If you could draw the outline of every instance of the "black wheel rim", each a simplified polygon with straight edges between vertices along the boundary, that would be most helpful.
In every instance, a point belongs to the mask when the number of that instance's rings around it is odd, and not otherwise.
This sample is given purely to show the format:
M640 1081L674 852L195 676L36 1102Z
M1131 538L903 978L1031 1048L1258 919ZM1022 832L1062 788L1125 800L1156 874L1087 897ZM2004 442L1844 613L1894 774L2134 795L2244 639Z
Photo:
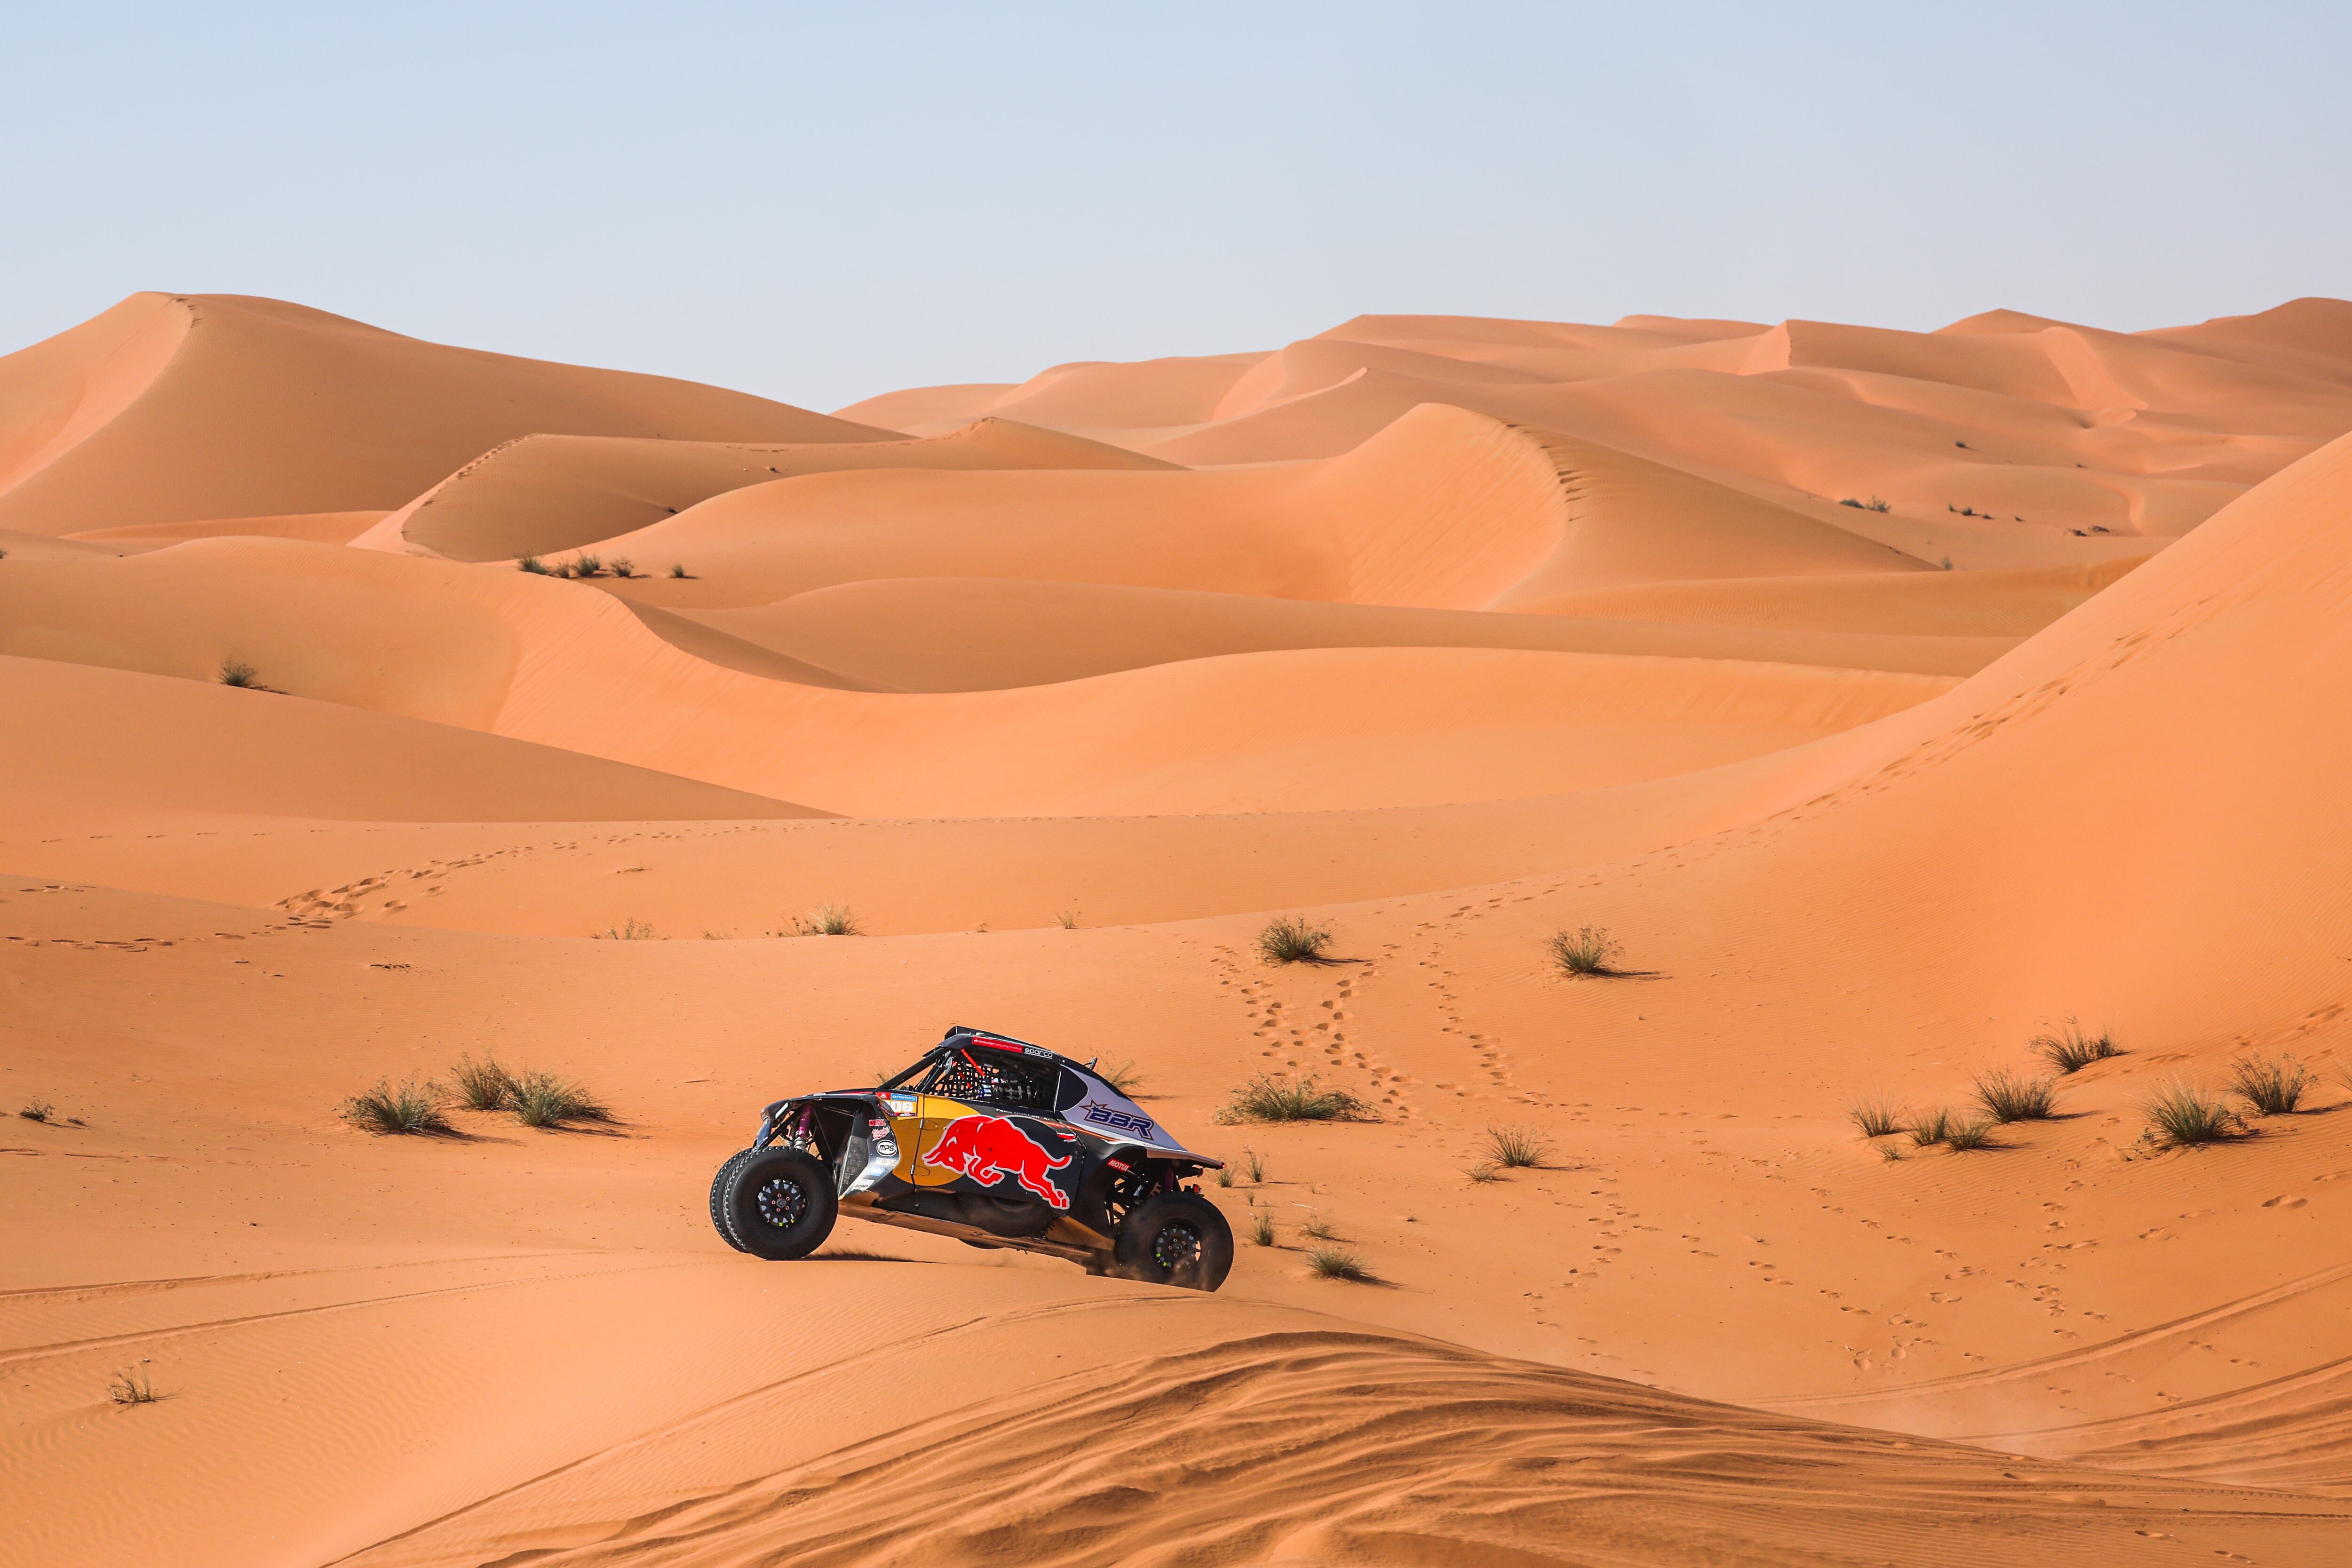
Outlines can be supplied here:
M799 1223L808 1211L807 1196L799 1184L787 1177L778 1176L769 1180L759 1188L756 1196L756 1204L761 1218L772 1226L787 1229Z
M1152 1250L1155 1262L1160 1269L1171 1273L1198 1263L1202 1254L1202 1241L1198 1231L1188 1222L1173 1221L1162 1226L1154 1238Z

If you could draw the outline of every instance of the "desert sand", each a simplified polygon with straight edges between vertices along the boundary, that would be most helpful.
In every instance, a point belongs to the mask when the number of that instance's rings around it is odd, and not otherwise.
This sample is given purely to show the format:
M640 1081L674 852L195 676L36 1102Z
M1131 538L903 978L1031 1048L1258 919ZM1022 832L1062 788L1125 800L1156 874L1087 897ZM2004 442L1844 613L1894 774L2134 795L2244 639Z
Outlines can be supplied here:
M2344 1563L2352 1549L2352 303L2327 300L2137 334L1993 310L1927 334L1810 321L1361 317L1272 352L1053 367L1021 384L908 388L825 415L708 386L445 348L273 300L147 293L0 361L0 1108L7 1201L0 1258L0 1564L1412 1564ZM755 1263L711 1233L705 1190L772 1099L900 1067L957 1021L1135 1067L1153 1113L1242 1173L1203 1190L1235 1223L1274 1216L1213 1296L1089 1276L1063 1262L848 1225L803 1263ZM618 1120L551 1130L457 1110L449 1136L370 1136L338 1108L379 1079L445 1079L460 1055L550 1068L589 1084ZM2074 1021L2118 1052L2057 1079L2055 1114L1994 1128L1983 1148L1860 1129L1853 1107L1969 1118L1981 1074L2046 1072L2028 1043ZM1224 1126L1216 1112L1257 1072L1313 1076L1370 1108L1360 1121ZM2230 1136L2186 1148L2147 1136L2149 1098L2175 1084L2232 1104ZM2229 1099L2232 1063L2293 1059L2311 1082L2290 1113ZM1328 930L1327 962L1269 963L1256 938L1277 914ZM1622 946L1613 974L1564 973L1548 939L1593 926ZM1484 1168L1494 1128L1545 1145L1531 1167ZM1317 1232L1360 1257L1363 1281L1315 1275ZM858 935L793 935L819 904L854 910Z

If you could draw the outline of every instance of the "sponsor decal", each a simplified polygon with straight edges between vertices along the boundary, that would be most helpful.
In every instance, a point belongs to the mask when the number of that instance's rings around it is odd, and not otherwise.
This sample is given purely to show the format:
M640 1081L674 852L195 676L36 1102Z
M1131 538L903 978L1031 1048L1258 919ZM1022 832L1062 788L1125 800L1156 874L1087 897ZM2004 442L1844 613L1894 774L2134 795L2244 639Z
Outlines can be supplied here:
M1139 1114L1097 1104L1088 1104L1078 1108L1078 1115L1089 1125L1131 1134L1149 1140L1152 1135L1153 1124L1150 1119Z
M1048 1179L1051 1173L1070 1165L1070 1155L1055 1155L1029 1133L1006 1118L974 1113L950 1121L923 1160L934 1167L955 1171L984 1186L994 1187L1008 1174L1028 1192L1059 1210L1068 1209L1070 1198Z

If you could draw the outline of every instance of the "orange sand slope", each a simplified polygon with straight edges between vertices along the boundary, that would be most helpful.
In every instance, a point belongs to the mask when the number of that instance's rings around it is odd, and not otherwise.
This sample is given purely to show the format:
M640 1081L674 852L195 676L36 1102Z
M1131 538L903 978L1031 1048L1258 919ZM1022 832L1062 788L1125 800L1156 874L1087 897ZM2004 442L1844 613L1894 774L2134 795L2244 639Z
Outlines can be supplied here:
M842 441L776 446L576 436L529 436L491 450L398 510L357 542L369 548L398 549L466 561L506 560L534 553L553 553L644 527L718 494L785 476L856 468L1174 468L1172 465L1106 445L991 417L928 440Z
M2352 310L2327 300L2167 331L2118 335L1997 310L1925 335L1812 322L1362 318L1273 353L1059 367L1021 385L914 389L824 418L709 389L436 349L286 305L142 297L0 366L0 867L1 1090L12 1198L0 1237L1 1472L21 1491L0 1564L1039 1563L2318 1563L2352 1561L2351 741L2326 701L2352 682ZM1152 1112L1234 1172L1203 1188L1244 1240L1219 1294L1168 1292L913 1233L844 1231L803 1264L754 1264L710 1235L704 1186L776 1095L895 1068L954 1018L1133 1066ZM335 1107L378 1080L445 1079L461 1054L578 1076L619 1120L555 1131L459 1110L446 1138L368 1138ZM2028 1041L2074 1017L2119 1051L2054 1081L2055 1113L1990 1129L1984 1147L1856 1127L1856 1104L1973 1121L1987 1073L2049 1071ZM1228 1126L1215 1113L1257 1072L1307 1074L1361 1100L1363 1121ZM2242 1120L2221 1142L2180 1150L2144 1135L2168 1085L2227 1100ZM2263 1116L2226 1087L2245 1058L2310 1069L2294 1110ZM1268 964L1255 941L1276 911L1328 929L1328 963ZM1622 943L1612 975L1567 978L1546 943L1585 926ZM860 935L789 936L821 903L849 905ZM1489 1168L1498 1127L1547 1146L1534 1165ZM122 1408L104 1387L130 1367L168 1397ZM1361 1284L1309 1267L1326 1246L1358 1255Z
M265 299L138 294L82 326L0 360L0 527L49 534L215 518L395 508L488 447L522 435L545 432L757 442L835 442L876 439L884 432L738 394L656 377L552 364L421 342L326 313Z

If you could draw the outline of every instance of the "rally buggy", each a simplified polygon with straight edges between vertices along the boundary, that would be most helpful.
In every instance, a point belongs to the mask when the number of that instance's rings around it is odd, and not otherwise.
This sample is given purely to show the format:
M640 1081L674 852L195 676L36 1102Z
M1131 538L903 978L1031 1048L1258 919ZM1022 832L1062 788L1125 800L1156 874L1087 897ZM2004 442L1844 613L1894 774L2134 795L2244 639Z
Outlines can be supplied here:
M710 1185L711 1223L731 1247L771 1261L803 1258L825 1239L839 1215L952 1237L971 1246L1038 1252L1108 1274L1214 1291L1233 1264L1234 1239L1223 1215L1198 1192L1197 1177L1223 1162L1186 1151L1157 1121L1087 1066L1026 1042L957 1025L918 1061L876 1088L834 1090L780 1100L765 1108L753 1144L723 1163Z

